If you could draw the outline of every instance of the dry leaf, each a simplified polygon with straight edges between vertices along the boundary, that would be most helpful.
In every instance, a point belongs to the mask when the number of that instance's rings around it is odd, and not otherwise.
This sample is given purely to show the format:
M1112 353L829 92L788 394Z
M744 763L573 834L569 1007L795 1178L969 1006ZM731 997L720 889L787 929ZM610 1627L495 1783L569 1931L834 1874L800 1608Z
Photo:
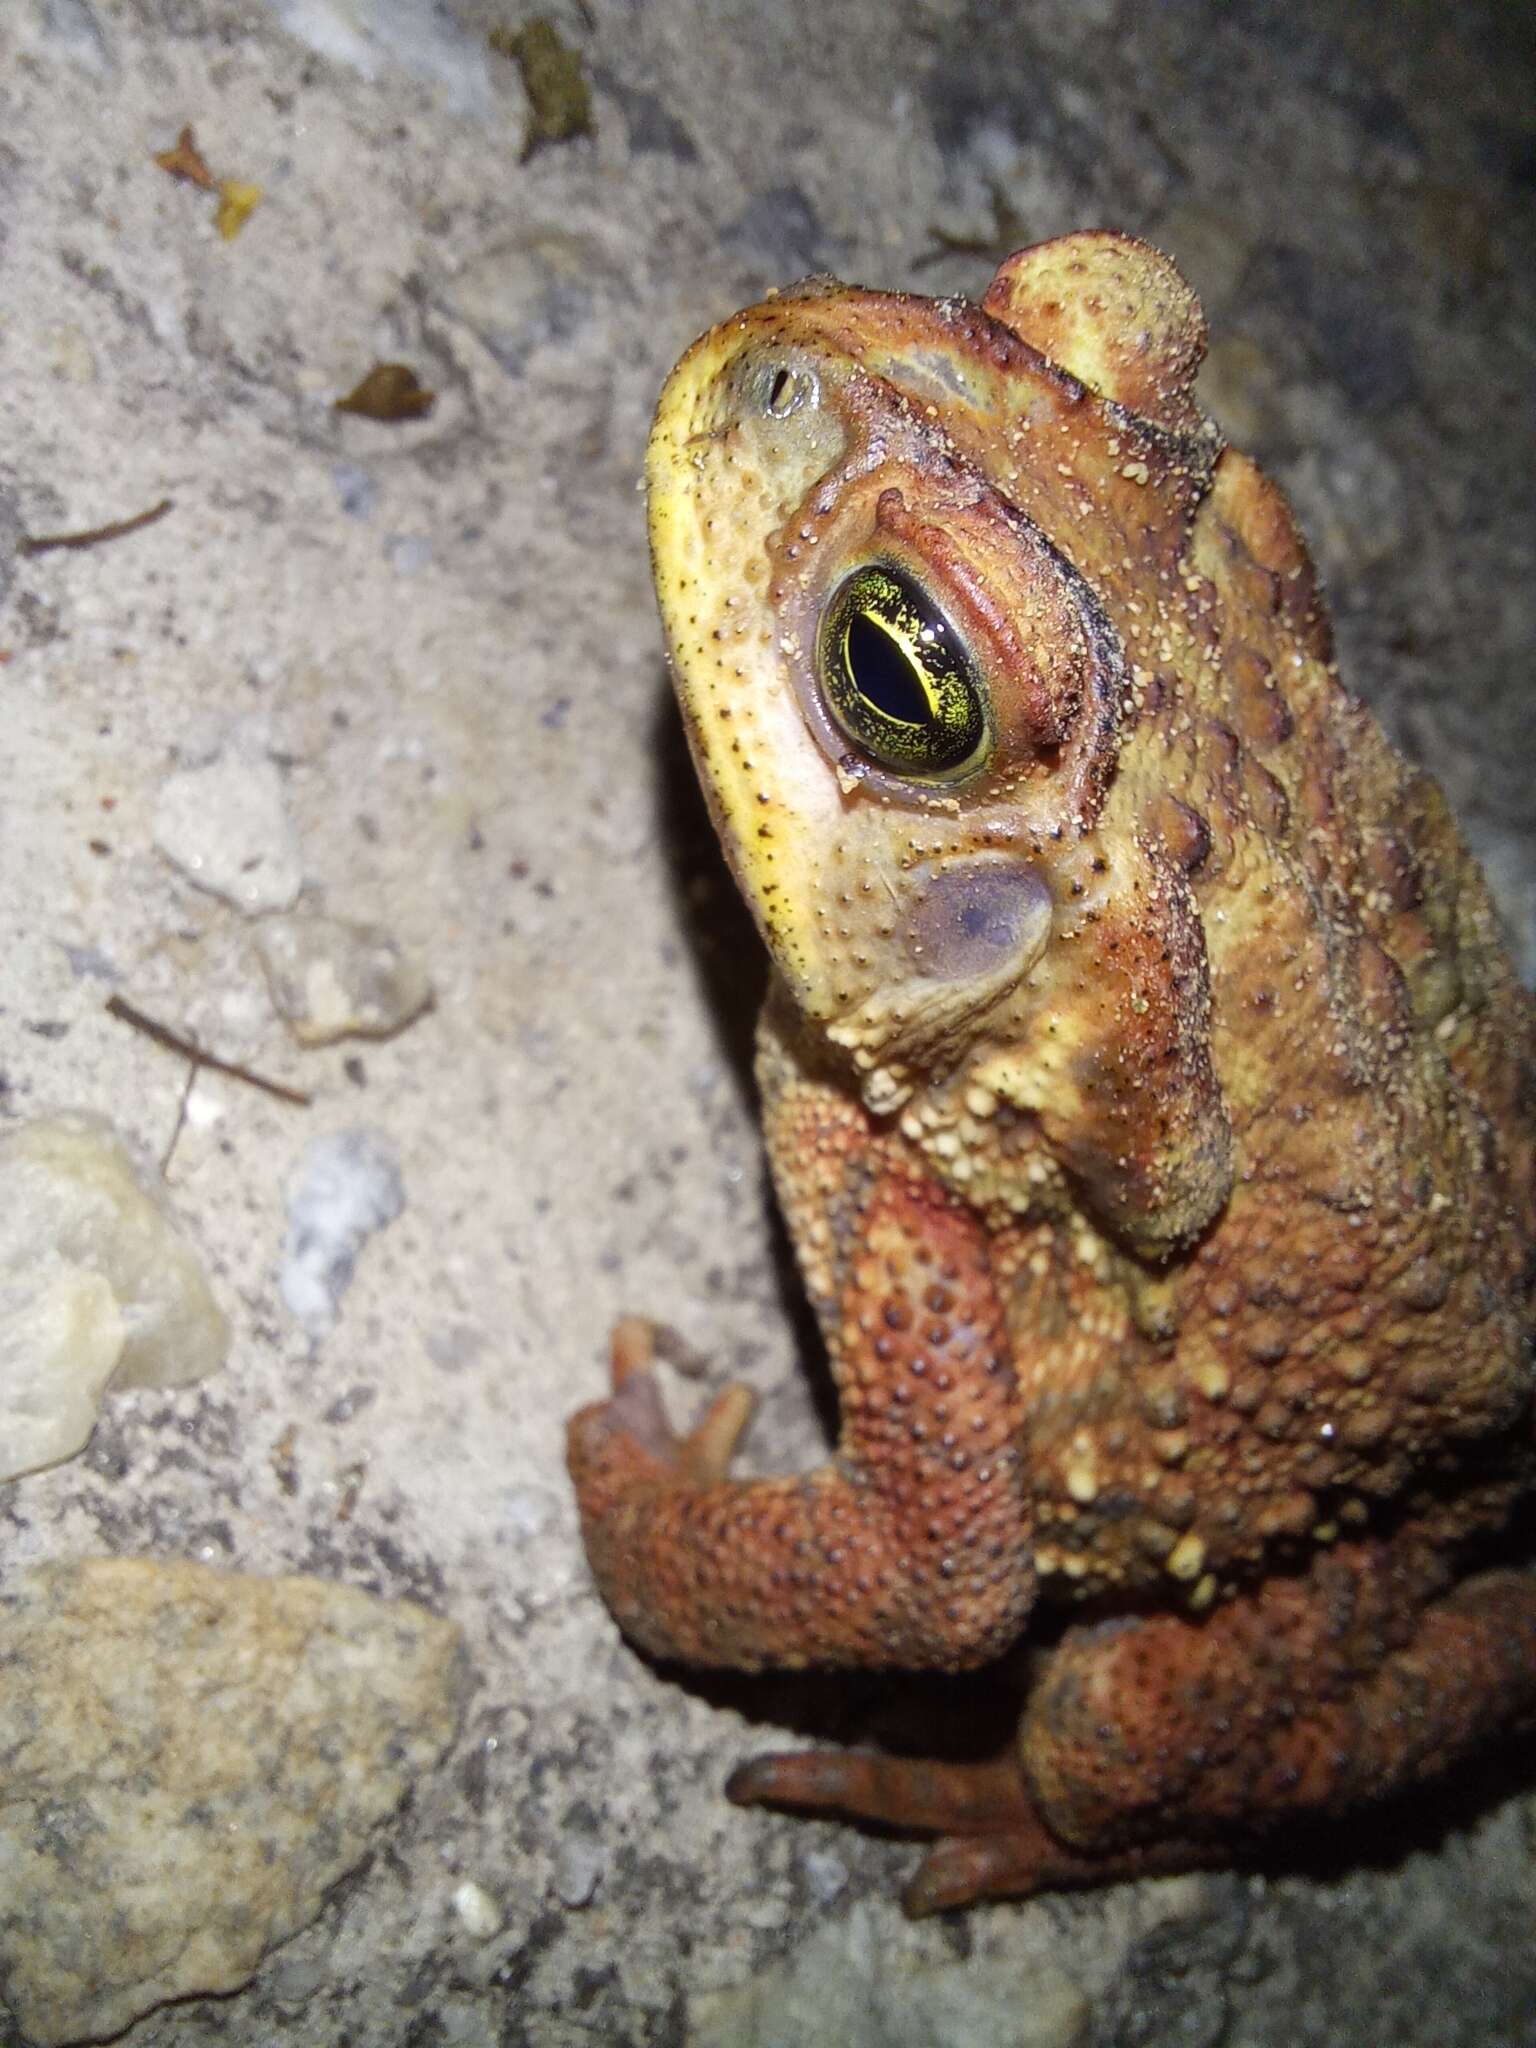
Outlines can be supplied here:
M401 363L381 363L373 366L346 397L335 401L334 409L384 422L395 422L423 417L431 411L437 394L423 386L411 368Z
M488 39L492 49L517 63L529 103L530 117L521 157L524 162L543 146L590 134L593 126L590 92L582 71L579 51L564 42L550 20L537 16L518 29L494 29Z
M263 188L255 184L225 179L218 183L219 203L215 216L215 224L220 235L226 240L233 240L241 231L249 217L263 197Z
M192 184L202 190L213 191L216 182L197 146L192 127L184 125L173 148L155 154L154 161L162 169L174 177Z

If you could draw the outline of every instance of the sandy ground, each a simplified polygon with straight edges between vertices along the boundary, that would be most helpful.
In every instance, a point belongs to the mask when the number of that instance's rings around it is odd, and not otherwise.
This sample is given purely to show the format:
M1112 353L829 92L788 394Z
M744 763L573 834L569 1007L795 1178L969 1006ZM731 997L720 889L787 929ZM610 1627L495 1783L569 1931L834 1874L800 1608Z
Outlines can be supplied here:
M0 16L0 916L5 1116L90 1107L158 1156L176 1124L185 1066L103 1011L113 992L315 1099L299 1110L217 1074L197 1079L169 1175L235 1329L228 1368L198 1389L113 1398L84 1458L5 1489L5 1568L110 1550L321 1574L424 1600L465 1628L478 1681L459 1746L364 1868L234 2002L196 2001L143 2022L136 2044L865 2041L1195 2044L1512 2043L1532 2038L1532 1806L1518 1792L1351 1837L1363 1861L1139 1885L909 1928L892 1903L909 1847L728 1809L722 1775L790 1722L852 1723L840 1690L679 1686L625 1650L587 1582L560 1453L565 1414L601 1388L606 1330L625 1309L652 1310L764 1397L751 1455L766 1466L810 1461L819 1439L752 1118L745 1045L762 967L704 824L665 691L635 483L653 393L692 335L768 285L822 267L872 283L980 291L1003 250L1081 224L1126 226L1180 255L1212 313L1211 405L1292 489L1333 591L1347 673L1463 810L1529 962L1536 960L1536 805L1529 772L1533 434L1532 61L1518 9L1045 2L1032 8L592 1L554 14L593 82L595 133L520 157L528 112L517 68L486 41L510 17L488 0L10 0ZM243 912L195 887L155 849L156 805L168 776L234 756L277 764L309 907L380 923L427 959L437 1006L397 1039L301 1053L273 1012ZM288 1199L313 1138L365 1128L397 1161L406 1207L364 1247L334 1328L313 1338L279 1293ZM429 418L385 426L331 408L378 359L408 361L439 395ZM263 188L241 234L221 239L210 198L153 165L187 121L215 174ZM171 498L155 526L96 550L19 555L17 536L91 527ZM490 1896L496 1933L452 1904L465 1879Z

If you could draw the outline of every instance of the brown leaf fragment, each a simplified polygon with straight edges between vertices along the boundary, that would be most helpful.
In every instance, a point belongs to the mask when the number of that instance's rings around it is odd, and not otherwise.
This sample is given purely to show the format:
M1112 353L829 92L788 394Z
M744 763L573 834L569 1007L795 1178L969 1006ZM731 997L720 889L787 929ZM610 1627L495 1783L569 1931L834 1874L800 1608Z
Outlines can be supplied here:
M292 1498L299 1492L300 1479L296 1452L299 1433L298 1425L290 1423L282 1432L269 1453L269 1465L279 1489L285 1497Z
M162 169L174 177L206 191L216 190L216 182L196 143L192 127L184 124L173 148L155 154L154 161Z
M339 1497L335 1512L335 1519L339 1522L345 1522L351 1519L361 1495L368 1471L366 1460L358 1460L344 1467L336 1475Z
M592 134L593 124L590 90L584 76L579 51L565 42L548 18L535 17L516 29L496 28L488 38L491 49L517 63L529 104L529 121L520 160L526 162L540 147Z
M421 418L430 413L435 402L436 393L422 385L413 369L401 363L380 363L374 365L347 396L334 402L334 409L385 422L393 422Z

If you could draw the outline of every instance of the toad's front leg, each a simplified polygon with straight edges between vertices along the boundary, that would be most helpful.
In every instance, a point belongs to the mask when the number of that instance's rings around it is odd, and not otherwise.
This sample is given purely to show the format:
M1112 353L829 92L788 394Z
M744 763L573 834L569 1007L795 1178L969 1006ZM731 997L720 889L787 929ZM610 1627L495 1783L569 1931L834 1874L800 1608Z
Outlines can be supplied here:
M654 1655L741 1669L813 1665L957 1669L988 1661L1016 1638L1032 1600L1028 1534L1021 1502L1019 1400L983 1232L975 1217L895 1151L875 1152L839 1222L853 1250L841 1272L832 1348L844 1419L838 1453L826 1467L803 1477L732 1482L722 1472L745 1413L728 1393L693 1434L678 1440L667 1427L634 1324L616 1334L614 1396L572 1418L568 1451L591 1565L606 1600L628 1636Z

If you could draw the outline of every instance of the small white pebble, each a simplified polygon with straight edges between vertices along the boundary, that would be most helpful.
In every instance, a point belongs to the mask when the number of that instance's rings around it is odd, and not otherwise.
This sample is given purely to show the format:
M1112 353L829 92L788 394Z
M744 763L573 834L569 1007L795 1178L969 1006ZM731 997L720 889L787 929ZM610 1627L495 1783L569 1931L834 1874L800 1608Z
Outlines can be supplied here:
M406 1204L395 1148L383 1135L361 1128L325 1135L310 1142L288 1196L289 1227L279 1274L279 1286L285 1304L315 1339L324 1335L336 1319L365 1239L397 1218Z
M819 1904L829 1904L845 1889L849 1879L849 1868L840 1857L831 1851L812 1850L804 1854L800 1860L808 1891Z
M464 1929L476 1940L488 1940L499 1932L503 1923L503 1916L495 1899L477 1883L467 1880L457 1887L452 1896L453 1907Z
M185 1116L188 1126L194 1129L207 1129L222 1121L228 1112L226 1104L211 1090L195 1081L186 1099Z
M600 1844L589 1834L582 1830L568 1832L561 1842L555 1859L554 1886L557 1895L566 1906L576 1909L588 1905L595 1896L602 1877L605 1861Z
M560 1514L560 1502L550 1490L534 1485L525 1485L509 1489L504 1497L504 1517L506 1530L516 1540L526 1542L543 1535L558 1522Z
M389 537L385 549L386 557L398 575L414 576L428 566L433 558L432 542L428 537L416 534L403 534Z
M289 908L298 895L303 877L298 841L286 810L281 776L272 761L234 752L203 766L179 771L166 779L157 798L153 834L159 851L199 887L230 902L248 914Z
M371 517L377 503L378 489L376 481L366 470L351 464L334 465L331 474L343 511L350 517L365 520Z
M308 2002L327 1980L323 1964L313 1958L299 1957L284 1962L275 1969L268 1981L267 1987L278 2002L286 2007L299 2008Z
M274 1006L302 1045L326 1044L349 1035L389 1037L420 1014L431 998L431 985L423 967L389 932L377 926L303 913L265 919L256 930L255 943Z

